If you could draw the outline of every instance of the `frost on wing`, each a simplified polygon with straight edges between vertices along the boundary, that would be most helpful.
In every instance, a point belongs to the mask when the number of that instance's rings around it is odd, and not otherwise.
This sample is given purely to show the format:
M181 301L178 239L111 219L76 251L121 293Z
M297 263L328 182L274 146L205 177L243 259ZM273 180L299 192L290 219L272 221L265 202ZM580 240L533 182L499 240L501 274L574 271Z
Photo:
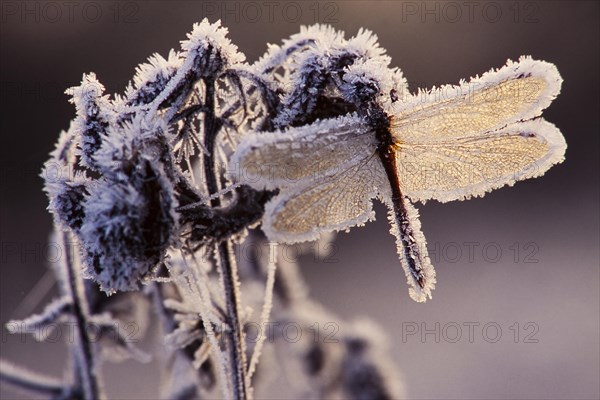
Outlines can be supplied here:
M441 143L436 146L421 144L401 145L398 155L399 174L404 193L414 201L423 201L433 199L443 202L466 199L483 195L492 190L506 185L511 186L518 181L543 175L550 167L563 161L566 148L566 143L560 131L552 124L538 117L538 119L512 124L496 131L477 136L453 139L447 143Z
M540 115L543 109L547 108L560 92L562 79L554 65L543 61L533 60L528 57L522 57L518 62L509 61L507 65L497 70L492 70L467 82L463 81L458 86L448 85L425 92L421 91L403 102L398 102L394 109L392 128L395 136L400 143L433 143L442 142L455 138L467 137L496 130L515 122L531 119Z
M355 162L346 169L334 174L309 183L305 186L300 186L282 189L276 197L266 205L262 229L270 240L291 243L314 240L318 239L321 233L344 230L354 226L360 226L369 221L374 219L375 214L372 208L372 199L379 196L386 183L382 167L379 160L376 156L368 156L362 160Z
M482 195L495 188L513 184L518 180L541 175L553 164L561 162L567 145L560 132L553 125L542 120L535 120L557 95L562 81L554 65L522 56L519 62L510 62L499 70L493 70L460 86L447 86L424 93L419 93L407 101L394 106L395 112L392 123L392 131L396 142L400 178L404 193L414 200L436 199L442 202Z
M376 142L372 131L364 119L355 114L350 115L319 121L307 126L280 131L249 134L240 144L231 159L229 166L234 181L251 186L257 189L274 189L289 186L303 185L310 181L315 181L341 171L375 154Z

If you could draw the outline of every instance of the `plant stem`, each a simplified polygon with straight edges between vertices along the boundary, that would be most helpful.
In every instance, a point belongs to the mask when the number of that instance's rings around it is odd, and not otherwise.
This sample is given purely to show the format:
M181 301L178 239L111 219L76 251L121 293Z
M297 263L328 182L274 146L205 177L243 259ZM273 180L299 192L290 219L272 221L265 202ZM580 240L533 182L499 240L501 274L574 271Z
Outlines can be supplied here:
M60 380L33 372L0 359L0 381L7 384L10 384L18 388L38 395L42 395L53 398L57 398L65 393L65 388Z
M63 232L62 238L65 255L67 289L73 301L72 311L76 324L76 329L75 333L77 369L78 376L82 387L84 399L89 400L103 399L105 397L100 388L97 367L94 357L93 343L87 333L89 307L80 271L76 270L74 261L69 246L70 233Z
M222 269L222 281L226 298L226 310L228 317L231 331L226 333L227 339L229 343L231 368L234 375L232 385L234 392L234 398L242 400L247 398L245 381L246 383L245 358L243 343L243 337L239 319L238 301L239 297L237 282L237 267L234 260L231 256L231 245L229 241L224 241L218 244L218 250L220 266Z
M234 399L244 400L248 397L245 382L245 361L243 337L239 319L239 295L237 285L237 267L232 256L232 248L228 239L217 244L218 248L218 258L226 304L226 309L230 331L224 333L227 341L227 348L230 353L229 357L232 375L232 386ZM218 132L221 126L215 115L215 81L211 79L205 79L206 90L205 103L207 111L204 116L204 143L206 152L203 156L206 183L209 195L219 192L218 178L215 163L214 150ZM211 207L220 207L220 198L211 199Z

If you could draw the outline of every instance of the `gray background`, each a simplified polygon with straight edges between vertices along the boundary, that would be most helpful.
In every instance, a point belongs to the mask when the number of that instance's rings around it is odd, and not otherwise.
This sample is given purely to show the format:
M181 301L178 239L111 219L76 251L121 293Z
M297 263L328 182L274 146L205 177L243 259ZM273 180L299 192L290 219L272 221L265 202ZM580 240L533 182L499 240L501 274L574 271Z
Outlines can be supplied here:
M410 399L482 398L599 398L599 390L598 120L599 100L599 4L591 1L507 2L309 2L233 2L179 1L119 2L76 2L71 14L63 2L7 2L2 3L0 60L1 74L1 210L0 323L25 316L27 295L45 273L46 241L52 226L38 174L61 129L66 128L75 111L62 91L78 83L83 72L95 71L109 92L122 92L136 65L154 52L166 55L203 16L223 19L233 40L252 62L264 52L267 42L275 43L298 31L300 23L329 22L353 36L361 26L375 31L396 65L403 70L412 90L437 84L454 83L527 54L556 64L564 80L563 91L543 116L560 128L569 143L565 163L550 170L545 176L488 194L485 198L446 204L432 202L418 208L439 280L433 300L421 305L410 301L382 206L377 206L378 221L337 236L334 263L306 257L301 260L313 295L344 319L366 314L381 325L392 339L393 356L403 373ZM64 360L63 344L35 344L31 338L10 337L2 330L1 356L49 372L61 370ZM150 398L156 373L151 367L127 363L106 368L112 397ZM402 337L408 327L434 329L439 322L439 343L433 334ZM466 323L476 323L471 344ZM0 388L2 398L15 397L13 392ZM463 335L453 344L457 324ZM518 323L520 334L515 344L514 323ZM492 344L498 325L503 332ZM23 14L24 3L32 13ZM474 243L471 258L468 243Z

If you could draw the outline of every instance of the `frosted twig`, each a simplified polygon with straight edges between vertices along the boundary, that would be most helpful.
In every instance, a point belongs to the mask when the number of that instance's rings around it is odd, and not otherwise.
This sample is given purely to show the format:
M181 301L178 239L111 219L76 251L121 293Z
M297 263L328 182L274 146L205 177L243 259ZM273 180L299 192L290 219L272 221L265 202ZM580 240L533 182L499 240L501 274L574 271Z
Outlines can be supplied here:
M231 368L233 395L235 399L245 400L247 396L245 373L245 360L244 341L239 316L239 296L237 268L231 256L232 250L229 242L225 241L217 244L219 269L221 274L223 288L225 296L226 311L230 330L224 333L227 339L227 348L230 353L229 357ZM206 85L205 102L206 106L210 111L205 114L204 123L204 144L207 151L203 157L206 185L209 195L219 192L219 187L215 159L215 147L219 128L215 113L215 80L208 78L204 81ZM211 207L220 207L220 201L217 197L211 200Z
M221 388L224 398L229 397L227 374L227 370L222 355L220 354L220 350L212 324L208 316L210 312L210 294L207 290L206 282L202 282L205 284L205 289L201 288L202 285L198 279L194 279L195 286L200 299L199 306L200 316L209 341L211 343L211 347L219 372L222 383ZM200 268L194 256L191 257L196 264L196 268L190 268L186 261L185 256L182 251L182 257L185 264L186 262L187 269L195 275L194 271ZM188 286L193 294L192 283L188 281Z
M260 328L265 327L269 319L273 303L273 293L275 281L275 276L277 264L277 243L273 242L269 242L269 257L267 265L267 280L265 286L265 293L263 305L260 318ZM257 366L261 354L262 348L266 339L266 336L263 332L259 337L253 352L250 362L247 374L247 386L251 388L251 380Z
M76 269L71 251L65 250L65 258L68 288L73 299L73 305L72 309L76 324L75 334L76 338L75 343L78 348L76 352L77 368L77 372L81 382L84 398L87 400L95 400L105 398L99 382L98 370L93 347L93 342L88 335L87 327L89 315L89 307L80 270ZM70 232L63 232L62 237L62 249L68 249L65 245L69 242Z
M316 341L306 336L298 343L280 342L266 349L263 341L282 335L260 332L248 365L244 329L250 326L251 309L261 308L260 326L267 325L276 296L275 322L299 321L302 329L317 333L320 326L335 318L308 297L295 261L287 259L275 243L295 243L316 240L324 234L360 226L374 218L373 200L380 200L390 208L391 226L413 299L422 301L430 297L436 279L413 201L467 199L522 179L538 176L564 159L566 144L559 130L540 116L560 91L561 79L554 65L526 57L467 82L410 95L403 74L395 68L372 32L362 29L351 39L327 25L305 27L278 46L272 45L259 61L251 65L227 37L227 29L204 19L167 59L155 54L136 69L135 77L123 95L109 96L93 73L84 75L81 85L68 90L78 114L67 132L63 132L42 173L56 227L71 229L61 237L64 248L72 235L83 248L83 258L71 252L55 267L62 298L50 304L42 314L12 323L14 331L40 331L65 317L77 323L71 352L74 362L73 385L62 386L53 381L30 379L31 375L3 364L1 378L24 387L38 385L52 395L89 400L103 398L98 365L110 353L142 356L117 329L118 319L91 282L85 288L81 268L104 292L143 291L150 282L164 325L165 343L173 348L161 394L174 399L190 399L219 386L223 397L245 400L287 371L293 397L362 398L400 398L385 372L392 369L378 356L383 348L374 326L357 327L342 323L341 341ZM234 244L266 244L252 233L259 225L269 242L270 256L266 269L258 249L251 249L251 262L236 264ZM446 159L453 168L443 168L444 179L426 173ZM100 332L101 343L95 343L87 329L96 325ZM127 309L145 310L129 295ZM472 174L474 165L498 175ZM240 276L244 281L245 304L241 303ZM209 251L210 262L201 259L200 251ZM75 174L56 175L55 167ZM276 352L278 367L268 365Z
M54 398L58 397L69 390L61 381L55 378L33 372L23 367L18 366L5 360L0 360L0 381L13 385L18 388L27 391Z
M226 298L226 310L228 317L230 328L225 334L228 340L228 346L230 353L230 361L232 372L234 394L234 398L242 400L246 399L247 395L245 372L246 363L245 358L244 340L239 317L239 281L237 277L237 267L234 260L231 256L232 251L230 243L226 241L218 244L219 261L221 265L222 279L223 287Z
M58 322L62 317L71 313L72 304L72 300L70 296L64 296L54 300L45 307L44 311L40 314L34 314L22 320L11 320L6 325L11 333L33 333L36 340L43 340L48 332L45 328L54 323Z

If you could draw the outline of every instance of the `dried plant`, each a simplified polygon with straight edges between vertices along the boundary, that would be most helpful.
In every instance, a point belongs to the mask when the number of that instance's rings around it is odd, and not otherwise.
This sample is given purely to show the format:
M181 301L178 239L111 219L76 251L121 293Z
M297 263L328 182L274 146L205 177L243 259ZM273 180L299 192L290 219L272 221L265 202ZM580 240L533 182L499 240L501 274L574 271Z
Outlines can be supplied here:
M390 60L371 32L362 30L350 40L328 26L305 27L278 46L272 45L260 60L251 65L226 36L228 30L205 20L195 26L178 51L171 51L166 59L156 53L140 67L123 95L108 96L94 74L83 75L81 85L67 90L78 113L67 131L63 132L42 173L56 227L55 238L62 243L65 256L53 266L62 294L39 315L7 324L15 332L33 332L40 341L51 323L71 323L78 328L71 348L72 360L63 380L38 375L3 361L0 370L2 379L22 389L54 398L106 398L100 370L102 362L132 357L144 362L151 356L134 347L117 326L133 319L144 331L150 316L159 317L164 344L152 355L163 362L161 397L172 399L213 398L247 399L276 387L286 387L298 398L386 399L403 397L402 384L385 352L386 338L372 322L360 320L335 325L335 340L323 340L320 329L339 319L308 297L296 262L285 257L280 244L319 240L321 247L334 239L333 232L373 220L372 199L377 197L389 206L391 227L414 300L423 301L430 296L436 280L412 201L465 199L522 179L540 175L563 158L566 145L558 129L537 117L559 92L561 78L553 65L525 58L471 81L410 95L400 70L389 67ZM410 169L416 166L430 166L445 162L443 180ZM289 326L314 335L286 341ZM492 169L493 175L474 174L482 166ZM100 333L90 338L91 325Z

